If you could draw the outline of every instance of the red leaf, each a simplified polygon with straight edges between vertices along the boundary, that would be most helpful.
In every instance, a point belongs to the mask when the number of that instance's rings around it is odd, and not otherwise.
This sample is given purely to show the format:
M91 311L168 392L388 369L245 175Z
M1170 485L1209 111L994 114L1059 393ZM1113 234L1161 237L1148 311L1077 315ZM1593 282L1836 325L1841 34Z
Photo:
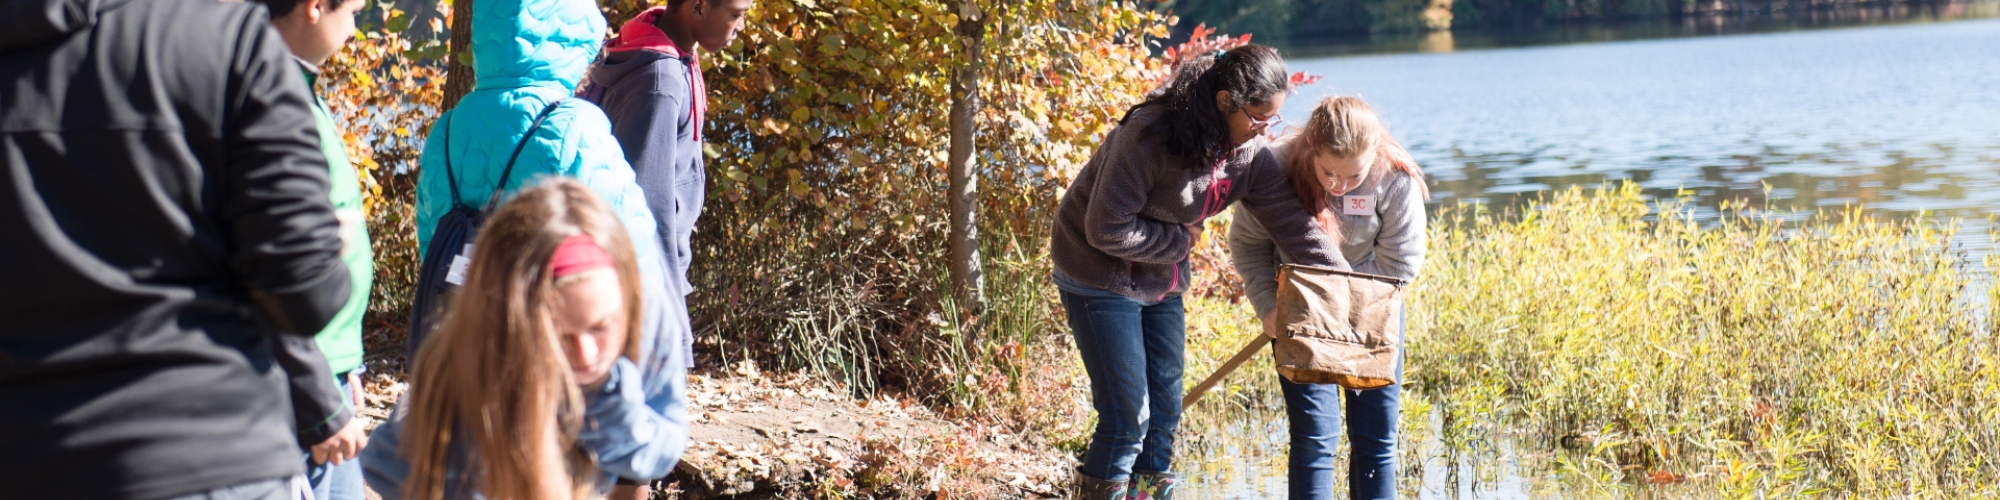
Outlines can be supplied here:
M1289 76L1289 81L1290 87L1295 90L1299 87L1316 83L1320 81L1322 77L1315 75L1310 75L1304 72L1297 72Z
M1665 471L1654 471L1648 475L1648 479L1654 484L1658 484L1662 485L1669 484L1676 484L1686 481L1686 476Z

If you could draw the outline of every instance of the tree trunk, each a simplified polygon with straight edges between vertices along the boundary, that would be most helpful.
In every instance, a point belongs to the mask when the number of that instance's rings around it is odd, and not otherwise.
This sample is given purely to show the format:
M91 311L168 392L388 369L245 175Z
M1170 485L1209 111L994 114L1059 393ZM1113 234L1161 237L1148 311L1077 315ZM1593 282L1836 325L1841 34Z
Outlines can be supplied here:
M473 4L474 0L453 0L450 22L450 37L448 43L448 69L440 107L440 111L452 109L461 98L472 90L476 75L473 68L469 64L471 56L470 49L470 40Z
M974 170L976 119L980 104L979 88L981 73L981 61L986 21L970 0L965 0L957 31L965 51L965 61L953 69L949 121L950 132L948 165L950 222L949 247L949 261L953 291L959 306L975 313L984 312L983 276L976 219L978 204L977 176Z

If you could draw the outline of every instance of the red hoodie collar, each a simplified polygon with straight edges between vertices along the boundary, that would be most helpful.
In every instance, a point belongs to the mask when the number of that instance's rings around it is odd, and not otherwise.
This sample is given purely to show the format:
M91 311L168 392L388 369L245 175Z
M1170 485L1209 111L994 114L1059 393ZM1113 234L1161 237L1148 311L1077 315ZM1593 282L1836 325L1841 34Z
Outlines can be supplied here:
M667 13L667 8L662 5L650 8L623 24L618 33L607 45L607 51L620 52L634 50L649 50L666 54L675 57L695 57L694 51L683 49L656 26L658 18Z
M656 25L659 17L667 13L667 7L657 6L648 9L622 25L618 35L608 42L606 50L610 52L622 52L636 50L648 50L689 61L689 75L693 89L690 108L694 129L693 135L696 141L701 141L701 130L707 108L706 96L707 90L698 59L693 51L681 48Z

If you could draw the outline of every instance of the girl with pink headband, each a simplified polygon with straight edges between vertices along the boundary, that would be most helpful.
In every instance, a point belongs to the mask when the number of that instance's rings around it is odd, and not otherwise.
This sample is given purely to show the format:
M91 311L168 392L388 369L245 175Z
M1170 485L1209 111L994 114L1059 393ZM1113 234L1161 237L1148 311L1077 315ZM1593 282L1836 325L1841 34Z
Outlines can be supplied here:
M586 443L618 416L602 414L586 402L607 397L643 399L634 360L641 358L641 283L632 238L608 204L583 183L564 177L550 177L500 206L478 234L465 282L437 328L415 354L409 389L387 423L377 429L366 452L384 455L365 458L369 483L386 498L494 498L527 499L593 498L610 490L614 477L601 468Z

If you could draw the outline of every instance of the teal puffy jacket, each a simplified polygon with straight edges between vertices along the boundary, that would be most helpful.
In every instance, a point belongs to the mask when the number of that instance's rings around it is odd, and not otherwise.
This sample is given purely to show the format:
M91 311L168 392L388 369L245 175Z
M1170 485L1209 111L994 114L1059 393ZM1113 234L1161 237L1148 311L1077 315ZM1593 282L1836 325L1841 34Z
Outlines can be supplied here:
M667 320L670 306L664 256L653 216L603 112L585 99L569 99L550 115L521 152L506 185L505 197L549 174L576 177L603 198L623 220L640 262L645 310L641 344L646 346L638 364L622 359L601 394L592 394L586 417L592 421L579 443L593 452L603 472L645 481L666 476L687 444L684 355L680 342L682 325ZM477 208L486 203L518 141L548 103L569 97L600 50L607 23L591 0L483 0L474 3L471 51L477 77L475 87L434 125L421 157L417 197L417 225L420 251L425 251L439 219L454 206L443 163L447 146L463 204ZM369 484L393 488L408 471L395 452L400 418L395 418L370 442L367 469Z
M475 9L472 50L477 79L474 89L440 117L429 138L442 140L427 140L420 162L422 168L417 193L419 251L424 253L437 222L453 205L443 163L447 146L463 199L457 201L478 209L490 196L510 154L534 118L550 102L570 96L599 49L606 22L590 3L565 0L499 0L498 4L515 4L518 8ZM520 154L506 187L508 194L547 175L574 176L593 188L618 212L634 235L655 234L655 223L603 112L587 101L572 99L553 112ZM632 238L645 268L661 255L655 238Z

